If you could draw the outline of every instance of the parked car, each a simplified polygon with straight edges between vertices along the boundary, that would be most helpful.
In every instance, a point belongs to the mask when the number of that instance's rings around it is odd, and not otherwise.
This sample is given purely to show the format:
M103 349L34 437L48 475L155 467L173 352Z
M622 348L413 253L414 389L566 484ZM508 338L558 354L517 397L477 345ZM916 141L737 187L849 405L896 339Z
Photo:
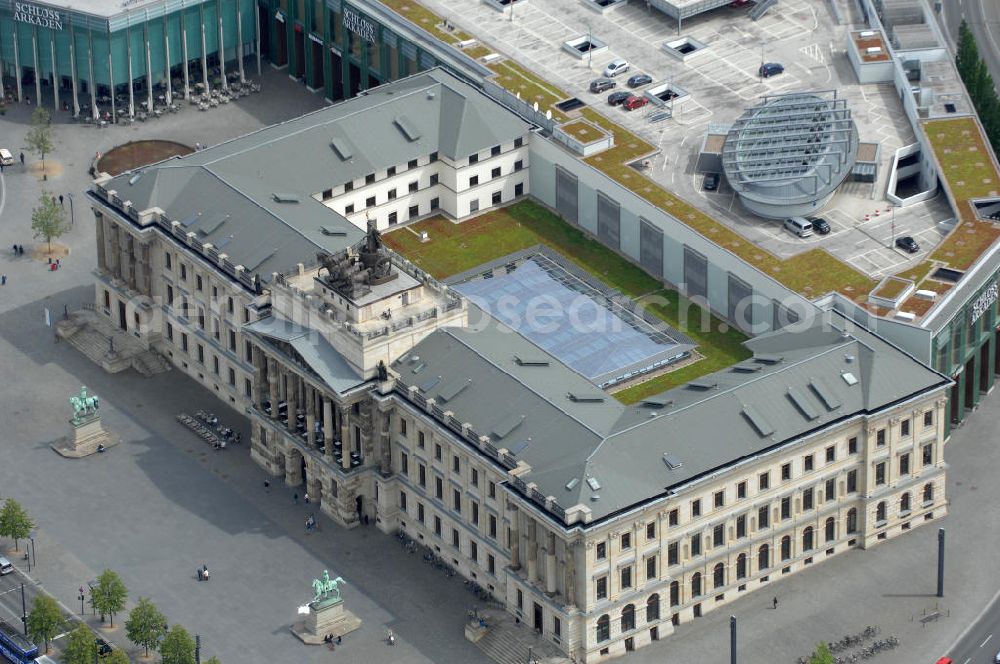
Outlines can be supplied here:
M784 72L784 68L782 64L778 63L765 63L760 66L759 71L759 75L764 78L768 78L772 76L780 74Z
M942 657L935 663L938 664L953 664L953 662L952 658L946 657Z
M610 78L615 77L628 71L630 67L629 62L625 59L620 58L614 60L607 65L602 76Z
M616 82L604 77L593 80L590 84L589 88L591 93L601 93L616 87Z
M647 74L642 73L631 76L627 81L627 85L631 88L636 88L651 83L653 79Z
M626 91L617 91L612 93L608 96L607 101L609 105L616 106L621 104L627 99L633 95Z
M643 107L649 103L649 99L644 96L630 95L622 104L626 111L631 111Z
M98 654L99 656L103 657L111 653L114 648L113 644L108 642L102 638L98 637L95 640L95 645L97 646Z
M14 572L15 570L11 562L7 558L0 556L0 576L6 575Z
M703 182L703 189L707 191L713 191L717 190L720 182L720 173L709 173L705 175Z
M805 217L812 224L813 229L821 235L825 235L831 232L831 226L826 220L820 217Z
M812 226L810 222L804 218L800 217L792 217L785 220L783 226L789 231L801 238L803 238L811 236L813 232Z
M895 244L897 247L901 248L909 253L917 253L919 250L919 246L915 240L910 236L904 236L896 239Z
M11 152L5 148L0 148L0 163L4 166L10 166L14 164L14 160L13 156Z

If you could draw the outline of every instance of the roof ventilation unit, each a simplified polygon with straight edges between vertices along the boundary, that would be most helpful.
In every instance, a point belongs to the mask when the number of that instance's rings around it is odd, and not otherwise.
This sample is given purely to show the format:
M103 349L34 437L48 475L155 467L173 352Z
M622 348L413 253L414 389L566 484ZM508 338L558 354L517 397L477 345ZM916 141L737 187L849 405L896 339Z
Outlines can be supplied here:
M579 484L579 478L572 478L565 486L566 490L571 491Z
M604 401L605 399L604 395L599 393L570 393L566 396L572 401L578 403L599 403Z
M682 461L678 457L671 453L663 453L663 460L666 465L670 470L674 470L683 466Z
M276 192L272 194L273 200L278 203L298 203L300 199L299 200L299 196L293 193L284 193Z
M846 383L850 386L856 385L859 381L853 373L849 372L842 372L841 376Z
M592 491L596 491L600 490L601 486L597 479L593 477L587 477L586 481Z

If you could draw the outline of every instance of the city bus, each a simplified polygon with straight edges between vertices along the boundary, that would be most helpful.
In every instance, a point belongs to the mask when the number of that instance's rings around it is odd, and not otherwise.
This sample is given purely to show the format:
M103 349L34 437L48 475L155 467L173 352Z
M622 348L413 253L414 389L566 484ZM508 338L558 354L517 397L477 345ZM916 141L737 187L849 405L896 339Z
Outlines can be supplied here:
M4 656L14 664L33 664L39 655L38 647L24 636L10 624L0 620L0 655Z

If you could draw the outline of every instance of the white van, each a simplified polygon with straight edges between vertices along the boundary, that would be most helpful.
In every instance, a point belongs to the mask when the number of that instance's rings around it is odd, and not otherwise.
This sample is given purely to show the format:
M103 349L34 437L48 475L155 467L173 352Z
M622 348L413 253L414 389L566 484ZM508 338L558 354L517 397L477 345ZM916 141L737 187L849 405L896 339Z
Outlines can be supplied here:
M11 152L4 148L0 148L0 163L4 166L10 166L14 164L14 160L13 156Z
M813 233L812 225L809 221L802 217L792 217L784 220L784 227L789 231L801 238L810 237Z

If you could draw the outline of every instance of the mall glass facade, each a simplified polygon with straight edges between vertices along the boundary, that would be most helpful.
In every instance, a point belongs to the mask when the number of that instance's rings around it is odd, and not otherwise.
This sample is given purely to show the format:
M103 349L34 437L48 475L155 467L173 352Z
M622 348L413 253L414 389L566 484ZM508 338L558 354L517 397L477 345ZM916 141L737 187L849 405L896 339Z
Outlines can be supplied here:
M302 80L312 90L322 90L326 99L335 100L353 97L361 91L440 65L459 75L475 65L461 53L427 35L418 34L419 30L380 4L359 2L350 3L343 0L261 0L258 6L261 29L261 50L275 66L287 66L290 76ZM445 49L455 52L451 62L443 62L439 57Z
M226 74L245 76L243 60L256 53L258 43L254 0L167 0L128 4L113 15L99 15L47 3L0 0L0 63L6 96L17 99L35 99L73 113L88 112L97 118L98 110L117 103L117 112L134 112L136 105L162 95L165 101L200 84L205 88L227 85ZM76 5L87 10L88 2Z

